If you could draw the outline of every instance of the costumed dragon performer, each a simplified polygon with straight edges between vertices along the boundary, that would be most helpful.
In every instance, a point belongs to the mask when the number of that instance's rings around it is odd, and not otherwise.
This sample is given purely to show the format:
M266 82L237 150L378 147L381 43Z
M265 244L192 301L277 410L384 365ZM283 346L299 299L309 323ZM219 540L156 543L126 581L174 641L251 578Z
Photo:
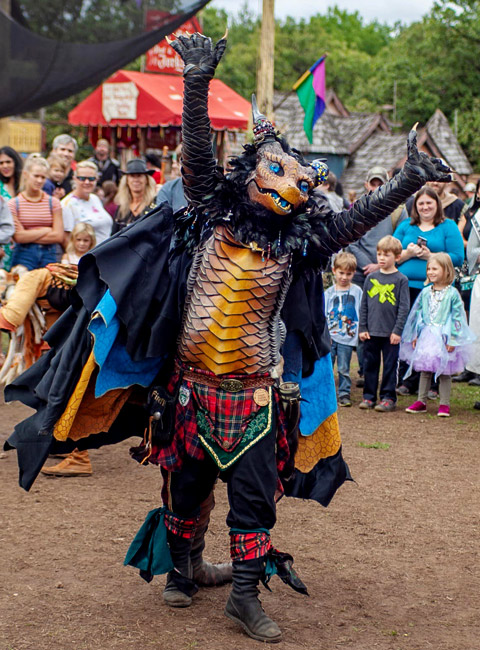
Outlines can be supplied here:
M5 447L18 449L21 485L29 490L48 453L96 447L145 433L143 444L130 451L137 460L161 466L163 507L150 512L127 554L126 563L137 566L148 581L154 574L169 572L164 597L166 603L187 606L198 589L192 567L192 551L201 503L208 499L218 476L228 484L230 543L234 584L224 612L253 638L265 642L281 641L281 630L262 610L256 586L275 572L299 591L307 591L292 568L292 556L275 550L269 537L276 520L276 498L279 494L314 499L326 506L339 486L350 476L342 455L336 415L333 376L324 330L321 270L332 254L362 236L429 180L446 180L449 170L441 162L417 151L415 130L409 135L407 160L402 171L373 193L362 197L347 211L333 214L324 195L316 189L329 170L305 160L254 107L254 141L232 160L227 174L218 170L213 153L207 105L209 85L226 46L225 37L214 46L210 38L196 34L178 37L173 46L184 62L184 91L182 175L188 209L174 216L167 203L82 257L72 306L47 334L51 350L5 390L7 400L19 399L37 411L18 425ZM301 435L296 426L294 400L280 383L282 346L287 332L300 344L303 363Z

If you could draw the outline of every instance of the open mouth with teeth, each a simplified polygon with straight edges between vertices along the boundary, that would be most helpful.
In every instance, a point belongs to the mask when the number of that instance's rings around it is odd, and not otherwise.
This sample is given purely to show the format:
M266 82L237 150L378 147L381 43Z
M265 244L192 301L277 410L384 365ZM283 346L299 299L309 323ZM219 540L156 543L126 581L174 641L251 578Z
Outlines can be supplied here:
M275 190L262 188L257 185L257 187L260 193L264 195L269 196L278 208L279 208L286 213L290 212L292 210L293 206L277 192Z

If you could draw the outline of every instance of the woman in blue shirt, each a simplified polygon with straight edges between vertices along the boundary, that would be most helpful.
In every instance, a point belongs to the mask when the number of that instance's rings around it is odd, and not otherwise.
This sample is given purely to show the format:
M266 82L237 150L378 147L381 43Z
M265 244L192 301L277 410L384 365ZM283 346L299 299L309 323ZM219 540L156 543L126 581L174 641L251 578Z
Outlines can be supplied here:
M403 250L398 265L398 270L407 276L409 282L410 296L410 304L413 305L418 295L425 285L427 263L432 253L444 252L449 254L455 267L460 267L464 260L464 248L463 239L456 223L452 220L445 217L440 199L435 191L429 186L424 186L415 196L412 208L410 221L406 220L399 224L393 235L401 241ZM401 394L415 393L418 379L415 372L407 381L402 379L406 371L400 363L399 374L401 384L397 391Z
M399 225L393 235L401 241L403 250L398 267L399 271L406 275L409 281L411 305L425 285L427 261L432 253L445 252L450 255L454 266L461 266L464 260L464 248L462 236L454 220L445 219L441 202L437 194L432 188L425 186L415 195L410 221L405 220Z

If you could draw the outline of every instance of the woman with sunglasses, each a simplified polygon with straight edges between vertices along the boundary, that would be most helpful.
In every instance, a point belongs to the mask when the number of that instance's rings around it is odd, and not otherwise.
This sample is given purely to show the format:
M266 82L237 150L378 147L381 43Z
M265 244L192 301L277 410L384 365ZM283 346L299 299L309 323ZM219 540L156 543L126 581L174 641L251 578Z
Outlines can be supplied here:
M77 165L74 175L74 190L61 201L63 210L64 228L68 233L72 232L76 224L81 222L90 224L94 231L97 244L101 243L111 235L113 219L104 208L101 200L94 193L98 177L98 167L91 161L81 161Z

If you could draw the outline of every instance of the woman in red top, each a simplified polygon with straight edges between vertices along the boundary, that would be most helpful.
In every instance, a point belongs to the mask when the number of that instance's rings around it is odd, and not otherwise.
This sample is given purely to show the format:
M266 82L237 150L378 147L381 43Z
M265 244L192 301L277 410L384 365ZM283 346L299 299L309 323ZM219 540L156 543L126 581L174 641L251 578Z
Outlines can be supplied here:
M48 174L49 166L45 159L37 155L32 155L27 159L22 173L21 190L17 197L11 199L8 203L14 221L15 229L14 239L15 243L12 259L12 265L22 264L30 270L45 267L48 263L57 262L57 244L62 244L64 236L61 204L57 198L47 195L42 189Z

